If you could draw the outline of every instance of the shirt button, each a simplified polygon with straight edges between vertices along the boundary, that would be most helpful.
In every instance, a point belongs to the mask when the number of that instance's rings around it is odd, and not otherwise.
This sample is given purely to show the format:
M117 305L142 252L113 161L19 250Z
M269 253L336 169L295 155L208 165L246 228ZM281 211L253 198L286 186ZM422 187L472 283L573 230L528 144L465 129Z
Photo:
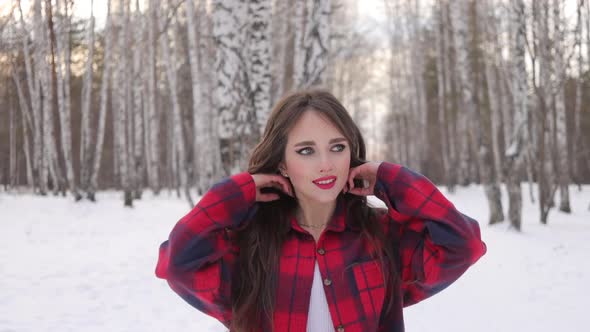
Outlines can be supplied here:
M324 278L324 285L329 286L333 283L332 282L330 279L326 278L325 280Z
M341 325L340 324L337 328L337 332L343 332L345 331L343 326Z
M323 248L319 248L317 251L317 252L319 255L323 255L325 254L325 250Z

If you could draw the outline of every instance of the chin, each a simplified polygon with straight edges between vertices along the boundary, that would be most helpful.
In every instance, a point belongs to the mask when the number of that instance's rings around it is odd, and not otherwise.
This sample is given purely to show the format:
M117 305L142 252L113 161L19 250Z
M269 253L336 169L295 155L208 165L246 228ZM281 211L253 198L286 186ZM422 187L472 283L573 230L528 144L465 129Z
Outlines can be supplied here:
M315 201L323 203L329 203L335 201L337 198L339 193L337 192L333 193L334 194L330 193L330 194L327 193L323 195L319 195L315 197L314 198Z
M310 201L322 203L329 203L333 202L337 199L343 188L341 186L339 190L335 187L325 191L317 188L305 188L310 191L304 192L300 192L303 196L296 195L299 197L304 197Z

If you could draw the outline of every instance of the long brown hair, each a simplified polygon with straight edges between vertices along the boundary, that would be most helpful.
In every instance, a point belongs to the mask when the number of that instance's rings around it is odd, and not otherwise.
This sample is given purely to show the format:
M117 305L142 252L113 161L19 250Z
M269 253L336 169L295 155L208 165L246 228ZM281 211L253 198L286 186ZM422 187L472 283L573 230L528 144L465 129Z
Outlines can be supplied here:
M266 203L259 203L258 209L254 217L243 229L237 230L234 238L239 249L236 268L232 282L232 319L230 331L247 332L259 330L264 325L268 330L272 329L279 261L282 245L290 229L289 215L297 209L297 200L282 194L280 199ZM250 158L248 172L252 174L259 173L278 174L279 165L284 158L288 133L304 112L311 109L323 116L337 127L349 142L351 149L351 168L364 164L366 155L364 140L358 128L342 104L330 92L315 89L296 92L285 97L278 102L270 114L262 139L255 148ZM347 216L352 224L358 226L367 241L373 245L374 254L387 269L383 269L387 288L393 293L398 278L393 248L387 240L380 224L377 219L377 210L368 206L366 197L344 194L345 203L348 208ZM391 310L391 300L389 304L386 310ZM387 259L389 264L384 264Z

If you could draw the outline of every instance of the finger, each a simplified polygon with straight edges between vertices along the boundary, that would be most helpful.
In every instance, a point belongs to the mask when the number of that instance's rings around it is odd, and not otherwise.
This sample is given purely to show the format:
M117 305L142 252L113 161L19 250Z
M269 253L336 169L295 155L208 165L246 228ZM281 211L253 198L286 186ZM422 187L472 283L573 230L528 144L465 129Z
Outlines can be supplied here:
M273 175L273 179L272 182L274 187L282 191L288 195L293 196L290 183L288 180L281 176L277 175Z
M289 185L285 179L281 177L278 177L273 183L275 188L276 188L289 195L291 195Z
M354 179L356 175L358 172L358 168L352 168L350 171L348 179L348 189L349 191L353 189L354 187Z
M289 195L293 197L294 197L294 195L290 181L282 177L280 177L280 183L281 183L283 187L283 191Z
M354 188L350 190L350 193L359 196L366 196L370 194L370 192L368 189L364 188Z
M281 197L277 194L273 193L269 193L263 194L261 192L259 199L259 201L264 202L268 202L276 200L280 198Z

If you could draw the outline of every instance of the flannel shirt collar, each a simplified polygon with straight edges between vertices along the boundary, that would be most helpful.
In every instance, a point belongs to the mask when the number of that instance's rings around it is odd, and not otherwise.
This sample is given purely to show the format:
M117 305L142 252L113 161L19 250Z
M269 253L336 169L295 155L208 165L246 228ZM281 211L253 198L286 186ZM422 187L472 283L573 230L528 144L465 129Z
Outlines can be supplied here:
M344 195L340 194L337 198L336 206L331 219L325 229L335 232L342 232L347 229L355 231L359 231L360 229L358 226L352 225L350 218L346 218L347 211L348 209L346 200L344 199ZM301 227L297 222L297 219L294 213L290 216L291 224L291 228L296 231L302 233L309 233Z

